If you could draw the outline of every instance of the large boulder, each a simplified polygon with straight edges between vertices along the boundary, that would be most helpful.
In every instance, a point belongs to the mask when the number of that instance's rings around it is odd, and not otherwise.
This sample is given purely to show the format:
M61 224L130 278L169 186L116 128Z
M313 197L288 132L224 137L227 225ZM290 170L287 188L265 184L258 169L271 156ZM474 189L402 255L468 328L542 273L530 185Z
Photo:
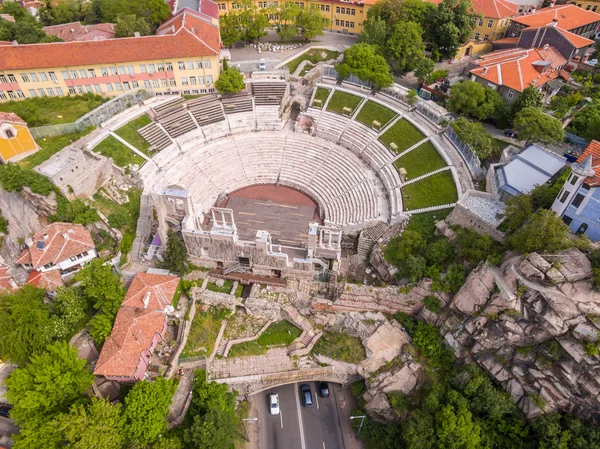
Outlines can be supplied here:
M495 279L493 274L487 269L487 265L481 265L470 273L465 283L453 298L452 305L461 312L467 314L471 314L477 310L488 301L495 285Z
M385 364L391 361L400 354L403 346L411 341L409 336L401 327L399 323L386 321L379 326L372 335L369 336L363 343L366 349L367 357L361 364L362 368L368 373L372 373Z

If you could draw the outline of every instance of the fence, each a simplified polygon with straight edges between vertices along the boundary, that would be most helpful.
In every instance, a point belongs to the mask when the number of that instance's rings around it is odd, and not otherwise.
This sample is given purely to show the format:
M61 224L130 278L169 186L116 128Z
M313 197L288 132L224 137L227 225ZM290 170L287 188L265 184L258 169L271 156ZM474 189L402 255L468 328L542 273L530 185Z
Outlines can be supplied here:
M481 166L481 162L470 146L461 141L461 140L452 127L449 127L445 132L446 137L448 138L458 151L467 165L471 174L474 179L481 179L485 174Z
M63 124L51 125L33 128L30 129L32 136L37 139L39 138L50 137L74 133L82 131L91 126L97 126L126 109L136 104L153 96L153 91L140 88L140 89L128 91L116 97L101 105L97 108L83 116L74 122Z

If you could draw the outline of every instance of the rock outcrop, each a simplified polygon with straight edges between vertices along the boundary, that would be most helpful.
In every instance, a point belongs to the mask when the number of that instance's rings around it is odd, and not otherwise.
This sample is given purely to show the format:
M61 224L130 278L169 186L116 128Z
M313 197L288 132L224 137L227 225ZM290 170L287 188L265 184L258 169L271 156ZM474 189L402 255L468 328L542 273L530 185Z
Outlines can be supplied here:
M600 422L600 360L598 356L598 341L600 330L600 294L594 291L591 284L592 268L585 255L575 248L549 257L534 253L527 256L507 256L500 267L482 265L471 272L462 288L454 297L437 321L447 342L459 357L474 360L508 391L529 418L552 411L563 411Z

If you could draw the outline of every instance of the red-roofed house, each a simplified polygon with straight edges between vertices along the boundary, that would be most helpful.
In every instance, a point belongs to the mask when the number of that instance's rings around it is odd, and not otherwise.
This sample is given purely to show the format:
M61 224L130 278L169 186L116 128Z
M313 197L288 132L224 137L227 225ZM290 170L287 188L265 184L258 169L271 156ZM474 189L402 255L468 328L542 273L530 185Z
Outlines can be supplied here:
M158 343L164 339L167 328L167 314L172 308L171 304L176 293L179 282L178 277L145 273L138 273L134 278L115 320L114 326L111 334L104 344L95 368L94 374L108 379L126 383L132 383L144 379L151 356Z
M113 39L115 36L114 24L110 23L104 23L89 25L83 25L79 22L73 22L64 24L49 26L43 28L46 34L55 36L66 42L77 41L88 41L108 39Z
M127 90L143 87L159 92L180 92L192 94L200 94L214 91L214 84L219 74L220 35L216 18L185 8L160 27L158 35L126 38L19 45L0 45L0 101L40 96L60 96L90 92L111 96L119 94Z
M539 28L551 25L574 34L588 38L594 35L597 31L600 24L600 14L590 11L586 11L571 4L565 5L552 5L549 7L541 9L531 14L524 15L513 18L509 32L510 36L515 37L524 29L529 28Z
M483 56L479 60L475 61L476 67L470 70L471 80L498 91L506 101L513 102L525 88L533 85L541 91L548 82L559 77L559 72L567 61L559 52L552 47L532 49L513 49L496 51Z
M16 262L31 272L27 282L45 288L54 287L62 283L62 278L77 271L87 262L97 257L94 243L91 234L82 225L67 223L52 223L34 235L28 244L28 248L24 250Z

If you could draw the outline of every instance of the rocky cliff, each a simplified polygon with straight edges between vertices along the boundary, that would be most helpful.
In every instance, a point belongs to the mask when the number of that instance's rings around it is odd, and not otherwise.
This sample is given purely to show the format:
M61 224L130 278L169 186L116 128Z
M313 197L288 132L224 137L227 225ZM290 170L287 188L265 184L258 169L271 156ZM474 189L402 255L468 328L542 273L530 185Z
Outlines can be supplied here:
M542 255L533 253L526 256L506 256L500 267L482 265L471 272L463 286L440 316L428 318L435 320L446 340L460 358L475 361L489 372L491 376L507 390L529 418L552 411L565 411L600 423L600 360L598 356L598 340L600 329L600 294L593 291L591 283L592 267L586 256L574 248L556 255Z

